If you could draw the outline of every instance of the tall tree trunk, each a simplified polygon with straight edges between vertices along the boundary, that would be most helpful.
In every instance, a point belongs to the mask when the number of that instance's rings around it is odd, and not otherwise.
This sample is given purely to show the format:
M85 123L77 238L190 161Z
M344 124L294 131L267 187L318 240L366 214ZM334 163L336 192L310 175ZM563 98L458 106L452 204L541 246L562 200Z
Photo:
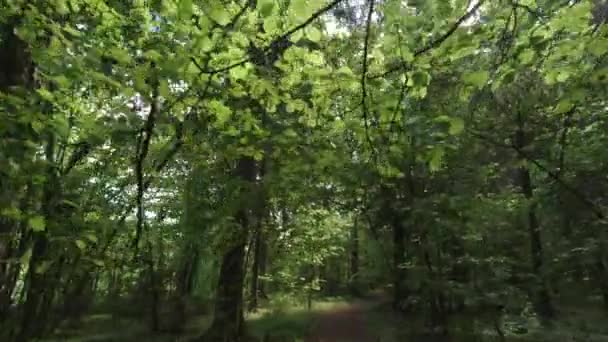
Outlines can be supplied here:
M15 30L18 25L19 17L8 17L0 26L0 92L13 94L22 97L29 97L28 91L33 89L34 66L26 43L15 34ZM21 246L25 244L25 240L29 235L17 236L23 223L8 222L0 217L0 259L4 260L21 256L22 251ZM22 265L5 263L0 266L0 322L5 322L11 302L10 298L14 288L17 277ZM13 206L11 192L21 191L12 184L10 179L0 179L0 199L6 198L9 202L0 202L0 209ZM15 125L20 126L4 132L8 138L13 138L17 141L31 139L30 135L25 137L22 132L29 132L26 124L16 122L3 122L2 125ZM8 100L3 106L3 110L14 111L16 115L23 108L14 108ZM31 194L31 185L27 185L26 204ZM29 158L17 152L16 158ZM27 212L22 204L22 212ZM16 88L21 88L19 93ZM19 247L15 249L16 243Z
M350 271L349 269L350 287L351 293L355 295L360 295L359 280L359 233L358 222L357 218L356 218L351 228L350 237L351 248L350 249Z
M241 341L245 334L244 326L243 303L244 265L245 250L250 224L249 219L248 191L242 190L240 195L241 199L241 205L235 216L239 229L235 234L235 242L224 255L221 264L216 297L213 322L207 333L199 340L203 341L217 341L230 342ZM244 182L243 187L251 186L255 180L256 172L255 160L249 157L241 157L238 162L236 169L237 176Z
M608 312L608 271L606 266L605 257L605 249L601 246L606 244L600 241L600 246L595 254L595 265L594 269L596 276L596 282L602 296L604 309Z
M523 156L519 156L519 160L522 164L518 170L518 184L524 197L528 202L527 217L528 235L529 233L532 270L536 280L533 289L534 296L533 300L538 314L544 318L552 318L555 314L547 284L547 278L544 272L544 262L541 229L536 213L536 204L534 200L533 187L529 168L524 164L526 160ZM524 122L521 113L518 112L517 121L518 126L515 138L515 145L518 150L523 150L526 146L526 140Z

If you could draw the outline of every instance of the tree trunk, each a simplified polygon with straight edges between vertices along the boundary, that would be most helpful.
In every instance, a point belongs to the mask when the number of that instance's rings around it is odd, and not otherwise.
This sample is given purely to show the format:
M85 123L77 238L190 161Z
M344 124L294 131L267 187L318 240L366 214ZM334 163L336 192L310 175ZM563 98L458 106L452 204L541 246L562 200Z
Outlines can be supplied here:
M43 191L42 208L46 225L45 230L33 233L33 244L28 271L28 286L21 325L21 329L18 336L18 341L26 341L32 337L36 337L43 333L47 323L45 318L50 307L42 305L47 301L47 296L53 296L52 292L45 283L46 278L45 273L37 272L37 270L47 256L48 244L48 231L54 224L55 203L59 191L56 172L54 166L55 139L52 133L49 133L47 147L46 146L47 172Z
M541 235L541 230L536 213L536 204L533 197L533 187L529 168L523 164L518 168L518 182L522 193L528 202L527 217L528 235L529 233L532 270L536 279L533 290L534 296L533 300L535 304L536 310L541 317L546 318L552 318L555 314L548 288L547 280L544 271L544 264L543 249ZM515 138L515 147L520 150L524 149L526 145L525 138L524 123L520 112L518 115L518 127ZM524 164L525 158L520 156L519 161Z
M267 265L267 259L268 249L267 242L263 236L260 240L260 251L259 249L260 254L259 258L258 281L258 288L259 298L268 299L266 291L265 281L259 277L263 277L266 273Z
M198 247L190 243L186 248L184 259L182 263L181 268L177 275L176 288L176 294L177 316L175 322L175 326L170 330L177 331L181 331L186 320L187 316L186 304L192 293L194 278L199 260L199 252Z
M603 306L606 311L608 311L608 271L605 264L604 257L604 249L600 247L596 253L595 260L595 264L596 282L602 296L603 302Z
M34 67L28 49L27 44L14 34L19 18L15 17L8 17L0 26L0 93L13 93L18 96L23 96L15 91L14 87L20 87L27 91L33 88ZM0 218L0 260L4 261L21 256L22 251L21 246L25 244L26 235L18 237L19 231L23 223L14 222ZM9 308L11 304L11 295L14 289L17 277L22 265L6 263L0 265L0 323L7 318ZM0 179L0 198L8 198L9 202L0 203L0 207L5 208L13 206L11 192L23 190L18 188L7 179ZM7 131L20 133L10 133L8 137L17 140L31 139L31 137L21 136L22 132L28 132L27 125L14 122L3 122L2 125L23 125ZM13 108L10 102L4 103L4 109L17 113L23 108ZM26 204L31 195L32 187L28 184L24 203ZM26 209L22 202L21 211L26 213ZM17 154L18 159L27 157ZM14 248L16 243L19 248ZM24 97L30 94L23 94Z
M249 310L252 311L256 311L258 306L259 288L259 275L262 253L261 254L262 233L261 231L262 227L261 220L257 230L255 233L254 260L253 261L251 279L251 294Z
M351 244L350 255L350 268L349 272L350 280L350 290L353 295L360 295L359 280L359 231L357 222L356 218L352 228L351 226L350 239Z
M394 285L393 304L396 309L407 295L403 282L405 279L406 274L403 265L405 261L405 232L399 215L393 214L392 220L393 242L393 260L394 276L393 287Z
M240 227L235 234L235 243L224 255L221 264L216 297L213 322L207 333L199 340L203 341L217 341L230 342L241 341L245 334L244 326L243 301L244 265L245 247L247 240L250 222L249 223L247 199L248 192L244 190L241 193L241 205L235 216L236 221ZM236 170L237 175L244 183L243 187L250 186L255 180L256 172L255 161L249 157L242 157L238 162Z

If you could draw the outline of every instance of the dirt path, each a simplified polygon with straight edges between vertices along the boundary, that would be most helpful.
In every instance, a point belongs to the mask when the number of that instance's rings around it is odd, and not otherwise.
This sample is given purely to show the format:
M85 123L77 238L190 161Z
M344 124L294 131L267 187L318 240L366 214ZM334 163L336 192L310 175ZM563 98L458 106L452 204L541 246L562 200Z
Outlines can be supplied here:
M381 302L383 298L372 298L374 299L356 301L346 307L326 312L320 314L315 325L310 334L305 340L305 342L343 342L347 341L354 342L375 342L379 340L368 327L369 323L367 319L367 314L373 307Z

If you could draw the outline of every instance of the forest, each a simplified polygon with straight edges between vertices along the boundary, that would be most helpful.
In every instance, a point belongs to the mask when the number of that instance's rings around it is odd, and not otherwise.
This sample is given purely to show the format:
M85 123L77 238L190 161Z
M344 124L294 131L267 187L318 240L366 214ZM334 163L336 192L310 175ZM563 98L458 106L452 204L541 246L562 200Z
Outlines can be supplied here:
M608 24L607 0L0 0L0 341L218 341L222 342L422 341L608 341Z

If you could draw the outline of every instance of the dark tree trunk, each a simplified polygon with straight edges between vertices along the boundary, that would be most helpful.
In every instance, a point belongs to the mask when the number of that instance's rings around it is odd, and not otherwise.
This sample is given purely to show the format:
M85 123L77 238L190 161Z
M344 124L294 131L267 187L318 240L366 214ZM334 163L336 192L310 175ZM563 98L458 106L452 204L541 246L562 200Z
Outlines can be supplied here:
M350 253L350 270L349 274L350 280L350 289L352 294L356 295L360 295L359 280L359 231L357 222L356 218L352 228L351 226L350 239L351 244Z
M239 229L235 234L235 243L224 255L221 264L216 297L213 322L207 333L202 337L200 341L219 341L230 342L241 341L245 335L243 308L243 292L245 247L250 226L247 199L248 192L244 189L241 193L241 206L235 216ZM244 183L243 187L251 186L255 180L256 172L255 161L249 157L242 157L239 161L236 169L237 175Z
M393 214L392 220L393 244L393 256L394 278L393 284L394 288L393 301L394 308L399 308L401 302L406 298L407 294L403 283L406 277L405 270L403 267L405 260L405 235L404 228L399 215Z
M259 275L262 253L261 254L262 245L262 231L261 233L262 225L260 220L257 231L255 233L254 258L252 267L251 282L251 294L249 310L253 311L257 310L258 305L259 291Z
M267 243L263 235L260 241L259 250L260 254L259 258L258 277L258 288L259 298L265 299L269 298L267 296L265 283L263 279L259 279L266 274L267 264L267 260L268 248Z
M604 259L604 251L601 247L596 254L595 261L595 271L597 280L596 281L599 289L602 296L603 302L603 306L606 311L608 311L608 271Z
M34 67L28 49L27 44L14 34L15 29L18 23L18 18L13 17L0 24L0 93L14 93L15 87L20 87L25 91L33 89L33 83ZM0 218L0 260L7 260L11 258L20 257L22 252L21 245L25 245L26 235L18 236L21 224L15 221ZM0 265L0 322L4 322L7 317L9 308L11 304L11 297L21 265L5 263ZM0 179L0 197L10 198L15 198L7 195L11 192L22 190L16 189L7 179ZM8 132L27 132L26 127L15 127ZM18 108L12 108L9 101L3 105L5 110L21 110ZM30 197L31 186L27 187L26 204ZM2 125L22 125L15 122L3 122ZM0 207L10 207L14 203L0 203ZM17 140L29 138L21 136L8 136ZM26 211L22 204L22 212Z
M532 181L529 168L524 164L518 168L518 184L524 197L528 202L527 217L528 235L529 233L532 270L536 280L533 289L534 296L533 300L537 311L540 316L544 318L552 318L555 314L548 288L547 279L544 273L544 262L541 229L536 213L536 205L534 201ZM518 113L518 127L515 138L515 146L519 151L527 147L523 119L521 113ZM525 162L524 158L520 156L520 162Z

